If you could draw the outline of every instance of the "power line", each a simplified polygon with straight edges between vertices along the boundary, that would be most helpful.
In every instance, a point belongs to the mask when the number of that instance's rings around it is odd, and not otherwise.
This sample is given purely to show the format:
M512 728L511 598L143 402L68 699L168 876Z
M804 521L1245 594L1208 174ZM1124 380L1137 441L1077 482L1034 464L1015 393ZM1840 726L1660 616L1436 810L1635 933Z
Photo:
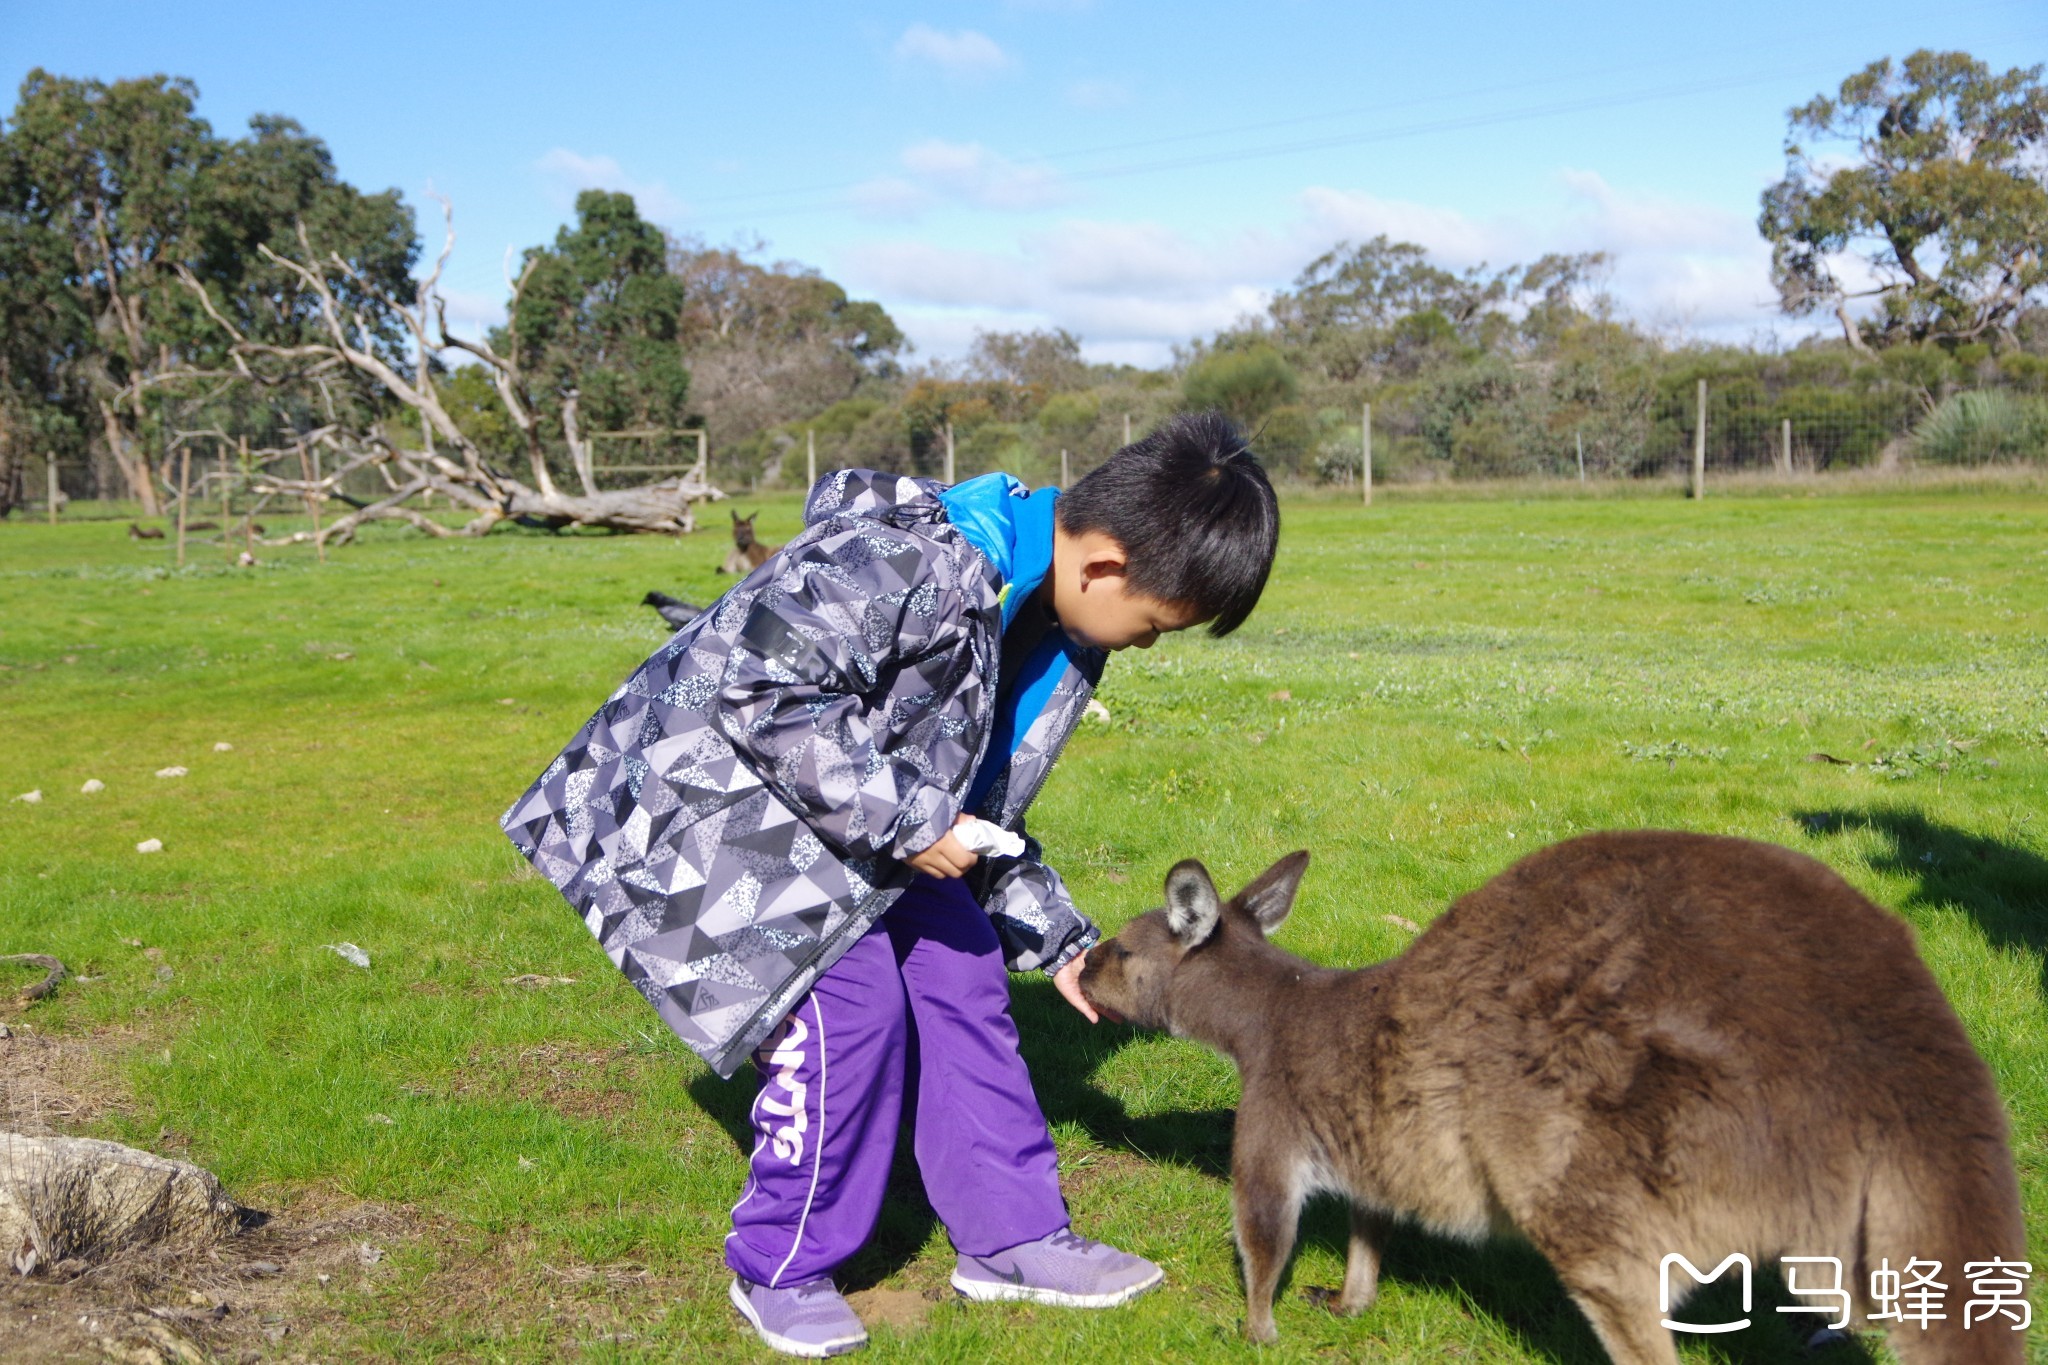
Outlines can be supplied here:
M1105 179L1157 170L1198 166L1440 131L1452 131L1527 118L1602 109L1795 78L1816 79L1812 65L1765 74L1723 78L1652 91L1429 122L1394 130L1383 130L1213 154L1221 159L1213 162L1206 157L1068 172L1068 180ZM1559 84L1576 84L1671 66L1698 68L1699 53L1680 58L1579 71L1416 98L1124 142L1019 157L1011 163L1021 168L1054 168L1052 163L1369 115L1384 114L1449 102L1460 103ZM872 178L748 192L693 199L692 208L714 207L806 195L832 194L855 189L872 182ZM1771 39L1722 50L1713 56L1732 57L1764 49L1778 52L1812 38L1837 37L1840 30L1832 29L1808 35L1774 35ZM748 214L722 213L697 221L725 223L845 207L835 201L820 201ZM2034 0L1998 0L1990 4L1948 11L1949 16L2030 7Z

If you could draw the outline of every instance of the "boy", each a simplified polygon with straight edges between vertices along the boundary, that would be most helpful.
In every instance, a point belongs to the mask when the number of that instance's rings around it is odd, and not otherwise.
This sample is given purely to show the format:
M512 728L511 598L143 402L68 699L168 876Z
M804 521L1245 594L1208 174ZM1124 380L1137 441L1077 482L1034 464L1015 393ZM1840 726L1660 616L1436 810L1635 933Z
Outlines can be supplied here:
M802 532L637 670L502 820L513 842L558 886L629 979L686 1043L725 1077L751 1055L763 1079L752 1113L756 1144L726 1245L733 1303L773 1349L816 1357L858 1348L866 1336L829 1277L874 1229L907 1083L915 1086L915 1150L928 1195L959 1256L951 1282L965 1296L1101 1308L1125 1301L1161 1282L1158 1266L1071 1233L1057 1183L1054 1149L1018 1051L1004 971L1040 969L1092 1023L1077 977L1097 934L1029 838L1019 856L977 856L953 829L975 817L1021 834L1023 813L1082 715L1109 653L1206 621L1218 636L1242 623L1260 597L1277 543L1277 504L1263 470L1227 419L1185 414L1114 456L1063 494L992 474L953 486L867 471L840 471L812 489Z

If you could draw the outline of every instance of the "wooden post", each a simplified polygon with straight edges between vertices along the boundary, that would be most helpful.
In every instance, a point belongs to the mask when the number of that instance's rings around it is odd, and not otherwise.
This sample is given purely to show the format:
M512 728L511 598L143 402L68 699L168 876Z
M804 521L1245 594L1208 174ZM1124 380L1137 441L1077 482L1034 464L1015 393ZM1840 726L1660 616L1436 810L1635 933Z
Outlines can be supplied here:
M955 448L953 426L948 420L944 426L943 432L945 445L944 462L944 482L950 485L955 482Z
M189 480L190 448L188 444L181 447L180 452L176 538L176 565L180 570L185 566L186 550Z
M806 491L817 483L817 476L814 429L807 429L807 472Z
M221 542L224 549L229 545L232 527L231 504L231 483L228 475L224 442L216 442L216 462L222 503L220 524Z
M1582 431L1575 431L1575 440L1578 480L1583 485L1586 481L1583 447L1583 435Z
M1123 415L1123 443L1126 447L1131 444L1132 440L1131 418L1128 412Z
M47 481L47 517L49 524L56 525L58 520L58 507L60 495L58 462L55 455L46 456Z
M1373 470L1372 449L1371 404L1366 402L1363 406L1362 429L1362 448L1361 477L1363 489L1363 506L1371 507L1372 501Z
M250 466L247 439L245 435L238 437L239 462L243 482L246 490L250 477ZM245 550L253 560L253 520L254 506L253 501L244 516Z
M1707 397L1707 381L1703 378L1698 381L1696 423L1693 460L1692 483L1692 495L1695 500L1703 499L1707 421L1706 407Z
M324 563L324 545L320 538L320 515L317 495L314 485L314 464L309 458L306 446L302 440L297 446L302 475L307 487L305 500L312 527L318 561Z
M1062 447L1060 456L1061 462L1061 487L1064 489L1071 486L1069 451Z
M1789 418L1784 418L1781 424L1781 446L1779 463L1781 472L1788 475L1792 472L1792 451L1791 422Z

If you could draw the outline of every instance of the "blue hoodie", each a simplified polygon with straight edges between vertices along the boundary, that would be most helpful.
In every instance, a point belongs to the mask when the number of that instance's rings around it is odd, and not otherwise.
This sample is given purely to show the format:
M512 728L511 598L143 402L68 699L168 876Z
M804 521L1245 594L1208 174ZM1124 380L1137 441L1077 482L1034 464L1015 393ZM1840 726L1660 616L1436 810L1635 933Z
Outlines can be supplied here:
M1052 487L1029 493L1021 482L1008 474L991 473L954 485L938 495L949 519L997 571L1004 585L1000 601L1003 626L1006 632L1051 570L1055 531L1055 504L1061 490ZM1055 624L1024 662L1016 677L999 680L999 700L987 751L973 779L963 809L977 811L1003 770L1009 766L1031 721L1044 712L1068 663L1080 666L1075 646Z

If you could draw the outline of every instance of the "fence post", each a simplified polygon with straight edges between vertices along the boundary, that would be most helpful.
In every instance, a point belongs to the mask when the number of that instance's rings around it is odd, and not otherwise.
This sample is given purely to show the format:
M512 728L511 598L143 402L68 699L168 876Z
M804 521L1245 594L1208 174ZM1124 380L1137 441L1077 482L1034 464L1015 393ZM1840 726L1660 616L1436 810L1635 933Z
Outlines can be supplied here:
M1126 447L1131 444L1132 437L1131 426L1131 416L1127 411L1123 416L1123 443Z
M945 445L944 464L944 482L949 485L955 482L955 447L953 427L950 421L946 421L943 432Z
M1061 463L1060 467L1061 479L1060 486L1064 489L1071 486L1069 455L1067 448L1062 448L1060 455Z
M251 466L246 435L238 437L239 464L245 491L251 486ZM253 561L253 524L254 504L253 499L244 517L245 551Z
M47 481L47 518L50 525L58 524L58 505L60 493L57 457L53 454L46 457Z
M1704 477L1707 422L1706 404L1707 400L1707 381L1703 378L1698 381L1696 423L1692 479L1692 496L1696 501L1704 497Z
M815 486L817 479L814 429L807 428L807 472L806 491Z
M324 564L324 545L320 538L320 515L318 497L315 487L315 464L309 457L306 445L302 441L297 444L302 477L306 485L305 503L312 524L317 560Z
M1785 417L1781 424L1780 471L1788 476L1792 470L1791 420Z
M187 516L189 485L190 446L186 444L180 447L177 526L176 531L176 566L181 570L185 565L187 529Z
M1363 489L1362 496L1364 506L1370 507L1372 503L1373 472L1371 408L1370 402L1363 405L1362 425L1361 476Z
M1575 447L1576 451L1578 480L1583 486L1586 481L1583 447L1583 435L1582 430L1575 430Z

